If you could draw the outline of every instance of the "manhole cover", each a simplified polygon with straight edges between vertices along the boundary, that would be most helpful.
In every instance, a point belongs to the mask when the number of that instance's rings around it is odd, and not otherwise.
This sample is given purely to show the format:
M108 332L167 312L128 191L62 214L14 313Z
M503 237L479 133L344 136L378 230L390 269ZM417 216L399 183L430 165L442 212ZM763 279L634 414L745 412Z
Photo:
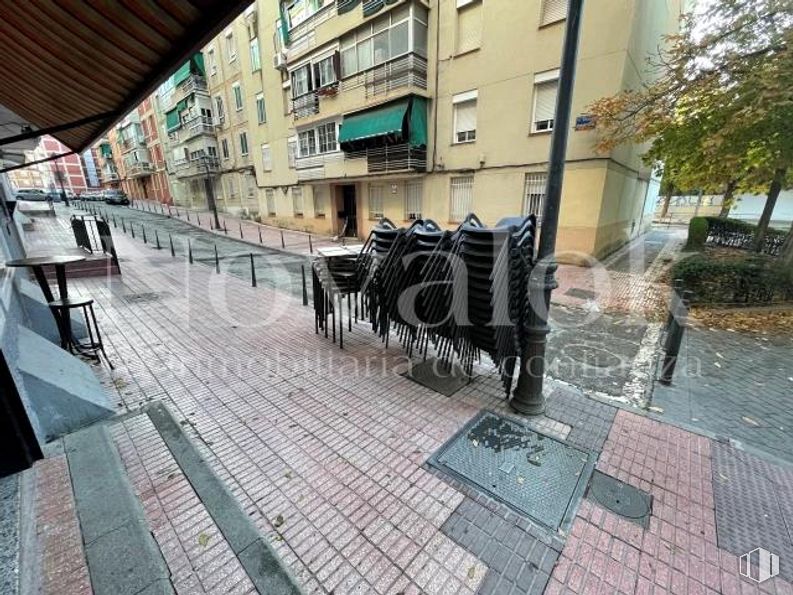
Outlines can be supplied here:
M577 362L590 366L601 368L615 368L620 366L622 361L618 356L603 348L586 344L569 344L564 346L562 351L563 355Z
M594 291L577 288L569 288L565 293L565 295L582 299L594 300L596 296Z
M555 531L570 519L575 503L581 498L593 465L593 458L587 453L532 430L521 423L484 410L474 418L430 459L431 464L474 486L541 524Z
M459 365L453 364L451 370L436 359L431 359L416 365L411 366L410 370L403 375L430 389L446 396L451 396L470 381L470 377L465 372Z
M143 292L145 293L126 294L121 297L128 303L136 303L157 301L167 294L162 293L158 292Z
M596 502L607 509L645 528L649 527L649 520L652 508L652 495L603 473L595 471L592 476L587 494L588 498Z

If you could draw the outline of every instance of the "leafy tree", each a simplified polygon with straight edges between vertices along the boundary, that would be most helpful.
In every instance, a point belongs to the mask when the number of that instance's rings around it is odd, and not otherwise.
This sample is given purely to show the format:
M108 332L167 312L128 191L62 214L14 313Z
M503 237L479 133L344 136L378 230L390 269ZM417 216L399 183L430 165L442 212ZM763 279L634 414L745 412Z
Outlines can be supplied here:
M714 0L696 22L690 14L683 18L679 34L668 36L666 47L648 60L654 80L642 88L599 100L591 108L598 121L599 149L608 150L624 142L652 143L645 159L652 162L661 161L676 185L724 192L728 201L736 191L755 191L760 187L768 187L768 196L755 240L757 249L761 248L779 192L788 184L788 172L793 171L793 58L790 47L793 36L793 0Z

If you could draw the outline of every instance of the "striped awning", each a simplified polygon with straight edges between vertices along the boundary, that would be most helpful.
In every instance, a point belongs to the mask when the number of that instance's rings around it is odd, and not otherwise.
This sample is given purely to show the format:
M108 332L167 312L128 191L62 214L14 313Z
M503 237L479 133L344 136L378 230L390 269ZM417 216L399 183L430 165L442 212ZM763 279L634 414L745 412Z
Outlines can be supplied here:
M84 123L52 134L73 150L82 151L157 88L159 84L204 45L247 6L251 0L159 0L124 2L27 0L23 2L0 1L0 106L4 106L39 130L82 121Z

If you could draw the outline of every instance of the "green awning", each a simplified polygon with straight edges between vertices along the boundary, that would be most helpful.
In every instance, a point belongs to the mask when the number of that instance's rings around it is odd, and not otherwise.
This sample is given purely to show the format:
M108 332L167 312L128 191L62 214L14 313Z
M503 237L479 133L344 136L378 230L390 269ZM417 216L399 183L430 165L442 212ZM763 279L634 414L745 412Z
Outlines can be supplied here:
M413 147L427 147L427 100L423 97L413 95L411 107L409 131L409 144Z
M100 155L105 158L112 158L112 149L110 144L108 143L101 143L100 146Z
M181 125L178 107L169 111L165 113L166 129L168 132L178 129Z
M339 143L345 151L344 145L371 138L392 135L402 136L405 117L409 104L409 98L378 108L344 117L339 136Z
M205 66L204 62L204 58L202 53L195 53L192 60L194 65L194 72L201 76L206 76Z
M174 73L172 79L174 87L178 86L182 82L186 80L190 77L191 73L191 62L192 61L188 60Z

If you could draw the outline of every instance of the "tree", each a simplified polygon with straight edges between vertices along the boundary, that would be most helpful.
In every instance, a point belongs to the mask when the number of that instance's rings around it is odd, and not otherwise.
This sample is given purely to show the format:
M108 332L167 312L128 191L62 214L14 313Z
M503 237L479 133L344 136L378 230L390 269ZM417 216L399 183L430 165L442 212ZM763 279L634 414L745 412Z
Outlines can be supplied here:
M778 194L786 184L788 171L793 169L793 65L790 47L793 40L793 2L789 0L715 0L696 21L689 15L682 19L680 33L667 37L667 45L649 60L653 82L637 90L631 90L598 101L592 107L600 134L598 147L606 151L623 142L652 143L645 159L664 162L665 170L672 172L676 185L724 191L728 199L738 190L755 190L760 184L768 188L768 198L758 226L755 246L758 250L762 245Z

